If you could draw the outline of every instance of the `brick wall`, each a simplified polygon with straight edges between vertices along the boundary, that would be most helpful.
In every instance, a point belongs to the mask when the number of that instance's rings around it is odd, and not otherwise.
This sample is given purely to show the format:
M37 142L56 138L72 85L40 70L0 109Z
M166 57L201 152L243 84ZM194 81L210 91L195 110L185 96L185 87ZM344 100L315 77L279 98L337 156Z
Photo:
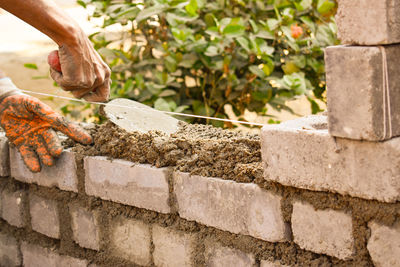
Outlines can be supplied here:
M241 183L217 177L206 177L178 171L172 166L163 168L99 156L82 156L78 152L66 151L53 167L34 175L28 172L16 150L11 147L8 154L3 151L9 146L4 136L0 140L0 154L2 162L0 184L0 266L262 266L400 266L400 226L399 181L396 177L397 168L386 164L383 174L379 175L378 166L389 160L397 162L399 149L395 140L363 148L364 158L377 153L381 156L374 165L363 162L351 163L344 161L360 149L357 144L346 140L332 141L326 133L326 117L312 117L276 126L265 127L261 135L265 177L250 183ZM335 145L339 146L339 151L331 152ZM317 165L304 155L319 161ZM390 148L394 153L384 153Z

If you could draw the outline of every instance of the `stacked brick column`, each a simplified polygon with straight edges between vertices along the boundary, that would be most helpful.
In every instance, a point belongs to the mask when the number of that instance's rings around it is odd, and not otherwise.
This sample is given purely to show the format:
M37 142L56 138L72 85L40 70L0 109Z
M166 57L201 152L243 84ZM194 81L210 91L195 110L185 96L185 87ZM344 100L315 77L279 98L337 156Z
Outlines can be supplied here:
M395 0L338 0L338 12L336 17L339 37L343 45L327 48L325 53L326 65L328 107L328 119L324 116L314 116L278 125L264 127L262 134L262 149L266 180L280 183L284 185L316 191L328 191L359 198L398 204L400 200L400 136L400 100L400 16L400 2ZM354 255L353 241L350 234L356 225L351 218L353 210L344 210L334 207L330 209L317 209L302 201L293 203L292 226L294 242L303 248L319 253L324 253L343 259L351 259ZM375 266L400 266L399 256L400 242L398 238L400 231L398 224L383 225L371 219L366 219L371 236L364 244Z

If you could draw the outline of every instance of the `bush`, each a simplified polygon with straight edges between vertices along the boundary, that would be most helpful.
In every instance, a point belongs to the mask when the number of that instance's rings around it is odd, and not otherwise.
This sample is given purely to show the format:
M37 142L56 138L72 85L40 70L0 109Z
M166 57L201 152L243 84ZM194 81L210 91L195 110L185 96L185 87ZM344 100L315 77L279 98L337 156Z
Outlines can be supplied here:
M93 17L104 17L103 28L116 24L126 25L123 39L119 36L113 37L104 30L92 35L90 39L112 69L112 98L124 97L136 100L162 110L226 118L224 106L229 103L237 117L243 116L245 110L254 111L261 115L267 115L267 103L277 110L290 109L284 104L289 100L304 95L309 99L313 113L321 111L314 98L324 100L325 85L323 47L339 44L336 35L336 28L333 16L336 10L336 3L331 0L154 0L131 1L87 0L78 2L85 7L90 4L95 6ZM224 126L219 122L211 121L217 126Z

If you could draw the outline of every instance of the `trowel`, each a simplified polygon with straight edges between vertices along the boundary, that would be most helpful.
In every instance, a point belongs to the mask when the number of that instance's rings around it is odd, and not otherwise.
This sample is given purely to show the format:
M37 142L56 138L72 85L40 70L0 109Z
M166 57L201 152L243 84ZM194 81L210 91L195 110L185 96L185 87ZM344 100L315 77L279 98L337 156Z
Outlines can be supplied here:
M119 98L120 99L115 99L107 103L103 109L106 116L110 121L129 132L132 132L136 131L144 133L150 131L159 131L168 134L175 133L178 129L179 120L176 119L162 112L140 103L129 99Z

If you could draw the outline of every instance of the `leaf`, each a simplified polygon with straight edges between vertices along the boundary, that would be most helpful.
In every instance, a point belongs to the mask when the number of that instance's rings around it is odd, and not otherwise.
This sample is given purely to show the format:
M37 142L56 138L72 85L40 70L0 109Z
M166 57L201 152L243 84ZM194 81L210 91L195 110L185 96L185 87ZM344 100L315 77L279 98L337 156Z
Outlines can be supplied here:
M205 52L204 54L207 56L208 56L212 57L220 54L219 49L215 46L209 46Z
M25 63L24 66L26 68L38 70L38 68L36 64L32 63Z
M140 11L135 20L138 23L152 16L157 15L162 12L166 10L167 6L163 5L157 5L147 8L146 8Z
M331 8L335 7L335 3L330 0L318 0L317 9L318 12L323 15L328 13L333 9Z
M267 25L269 29L270 30L272 31L276 29L279 25L279 21L276 19L268 19L267 21Z
M194 16L198 15L197 14L198 7L197 0L190 0L188 6L187 4L185 8L189 15Z
M171 111L170 105L169 104L166 100L162 98L158 98L154 103L154 108L161 111Z
M139 14L140 10L138 7L134 6L134 7L129 8L122 11L116 15L116 18L123 19L133 19Z
M303 0L299 3L297 3L295 2L296 9L299 11L302 11L307 9L311 7L312 3L312 0Z
M249 65L249 70L254 74L261 78L265 78L266 76L263 70L261 70L258 66L254 65L250 66Z
M223 34L231 36L239 36L243 34L245 30L245 27L241 25L229 25L225 27L223 31Z
M323 111L320 107L316 101L309 97L307 97L307 99L310 103L311 104L311 108L312 114L316 114Z
M246 50L246 52L249 52L250 50L249 41L244 37L238 37L236 38L237 42L241 45L240 46Z
M167 97L171 96L176 95L176 91L169 89L165 89L167 90L164 90L157 96L162 97Z

